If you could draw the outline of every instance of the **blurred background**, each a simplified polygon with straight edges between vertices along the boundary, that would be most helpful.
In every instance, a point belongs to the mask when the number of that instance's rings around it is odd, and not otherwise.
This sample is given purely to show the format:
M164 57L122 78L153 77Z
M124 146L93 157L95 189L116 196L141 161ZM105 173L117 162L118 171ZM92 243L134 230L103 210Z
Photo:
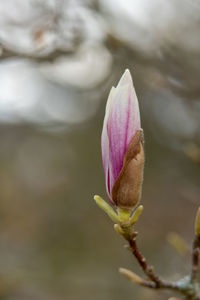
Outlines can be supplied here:
M0 300L30 299L35 300L75 300L168 299L169 294L163 292L157 293L137 287L126 280L118 273L118 267L126 267L142 275L135 260L128 251L123 248L124 242L114 231L112 221L94 204L93 195L98 194L106 198L100 147L100 139L107 96L112 85L116 85L125 68L129 68L132 74L139 101L145 137L146 164L142 203L145 209L137 225L139 246L149 261L164 278L178 279L188 273L190 258L186 250L181 252L187 256L180 256L172 246L176 232L190 245L193 237L193 224L196 210L200 202L200 86L200 1L178 0L82 0L1 0L0 11L0 224Z

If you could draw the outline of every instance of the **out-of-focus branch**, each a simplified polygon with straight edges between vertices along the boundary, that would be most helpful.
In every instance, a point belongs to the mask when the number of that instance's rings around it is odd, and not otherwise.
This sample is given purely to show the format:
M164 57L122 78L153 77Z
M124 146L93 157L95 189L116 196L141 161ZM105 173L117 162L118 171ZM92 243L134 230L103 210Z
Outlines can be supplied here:
M200 206L197 211L195 223L195 237L193 243L192 255L192 259L191 266L192 264L191 270L191 274L190 279L192 284L198 287L198 276L199 272L200 254Z
M199 265L200 249L200 236L196 236L193 243L192 259L192 263L191 278L191 282L196 282L198 279Z
M49 53L45 54L42 55L38 53L38 51L27 53L20 52L13 49L9 49L4 47L5 46L0 46L0 60L17 57L18 58L30 59L38 62L53 61L59 57L66 55L69 55L73 53L73 51L71 51L56 49L53 51Z

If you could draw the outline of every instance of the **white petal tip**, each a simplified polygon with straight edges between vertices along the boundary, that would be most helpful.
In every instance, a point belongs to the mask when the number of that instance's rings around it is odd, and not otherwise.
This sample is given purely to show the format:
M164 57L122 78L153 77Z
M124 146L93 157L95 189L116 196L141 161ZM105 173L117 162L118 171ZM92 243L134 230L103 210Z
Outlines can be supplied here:
M130 70L128 68L126 69L125 70L124 74L129 74L131 77Z
M133 84L131 74L129 70L130 69L126 69L121 78L117 86L117 87L121 86L120 87L124 85L128 85L126 84L130 85L130 84L132 85Z

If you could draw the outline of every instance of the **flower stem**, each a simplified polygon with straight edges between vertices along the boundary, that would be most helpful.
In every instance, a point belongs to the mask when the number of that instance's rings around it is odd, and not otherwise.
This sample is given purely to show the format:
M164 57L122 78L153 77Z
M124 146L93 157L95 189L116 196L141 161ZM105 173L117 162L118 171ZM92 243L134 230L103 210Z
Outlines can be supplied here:
M176 283L172 283L167 281L162 280L154 271L154 268L147 263L146 259L143 255L139 250L136 242L136 238L132 239L130 239L128 240L130 247L131 251L137 260L143 271L148 278L153 282L154 282L154 286L153 287L157 289L159 288L163 288L178 289L178 285L177 287Z

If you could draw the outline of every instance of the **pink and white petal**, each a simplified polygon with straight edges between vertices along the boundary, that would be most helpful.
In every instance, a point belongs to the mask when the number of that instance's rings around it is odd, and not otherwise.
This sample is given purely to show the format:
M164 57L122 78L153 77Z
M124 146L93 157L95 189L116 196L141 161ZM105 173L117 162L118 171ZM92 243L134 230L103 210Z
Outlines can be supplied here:
M132 122L129 126L130 130L128 132L127 147L129 143L133 136L133 131L135 135L135 132L141 128L140 117L139 105L137 97L130 72L128 69L126 69L119 82L116 89L120 88L124 86L129 85L130 89L130 95L129 93L131 100L130 98L131 103L130 108L130 114L131 118L130 119L130 123L132 120Z
M140 121L140 114L138 101L137 97L133 84L132 78L129 70L127 69L126 69L119 82L116 89L116 93L117 93L119 89L124 87L128 85L130 89L129 90L130 103L129 110L129 116L130 114L129 122L127 140L127 147L130 142L132 138L136 131L140 129L141 126ZM125 100L128 101L127 97Z
M112 87L109 94L106 105L106 109L105 111L108 116L109 114L113 103L115 92L116 94L116 88L114 87Z
M107 130L107 125L109 117L109 115L112 103L113 103L113 97L115 89L116 88L112 87L111 91L110 91L106 106L105 115L103 124L103 128L101 138L102 157L103 162L104 172L104 173L106 177L106 172L109 162L109 142Z
M114 182L111 170L110 169L110 165L108 165L106 172L105 178L106 184L106 189L108 197L111 203L114 204L113 200L112 199L112 188L114 184Z
M108 166L109 160L109 141L107 131L107 125L105 120L104 118L104 122L101 138L101 142L102 154L102 158L104 170L105 177L106 175L106 171Z
M114 181L116 180L122 167L123 163L123 158L125 154L126 148L126 142L125 144L127 133L128 111L129 101L127 101L128 97L128 86L119 89L116 94L108 122L108 128L109 150L109 158L111 165Z
M141 125L140 116L139 106L137 96L134 88L132 84L130 94L130 116L128 129L127 136L126 146L127 148L129 144L135 134L137 130L141 129Z

